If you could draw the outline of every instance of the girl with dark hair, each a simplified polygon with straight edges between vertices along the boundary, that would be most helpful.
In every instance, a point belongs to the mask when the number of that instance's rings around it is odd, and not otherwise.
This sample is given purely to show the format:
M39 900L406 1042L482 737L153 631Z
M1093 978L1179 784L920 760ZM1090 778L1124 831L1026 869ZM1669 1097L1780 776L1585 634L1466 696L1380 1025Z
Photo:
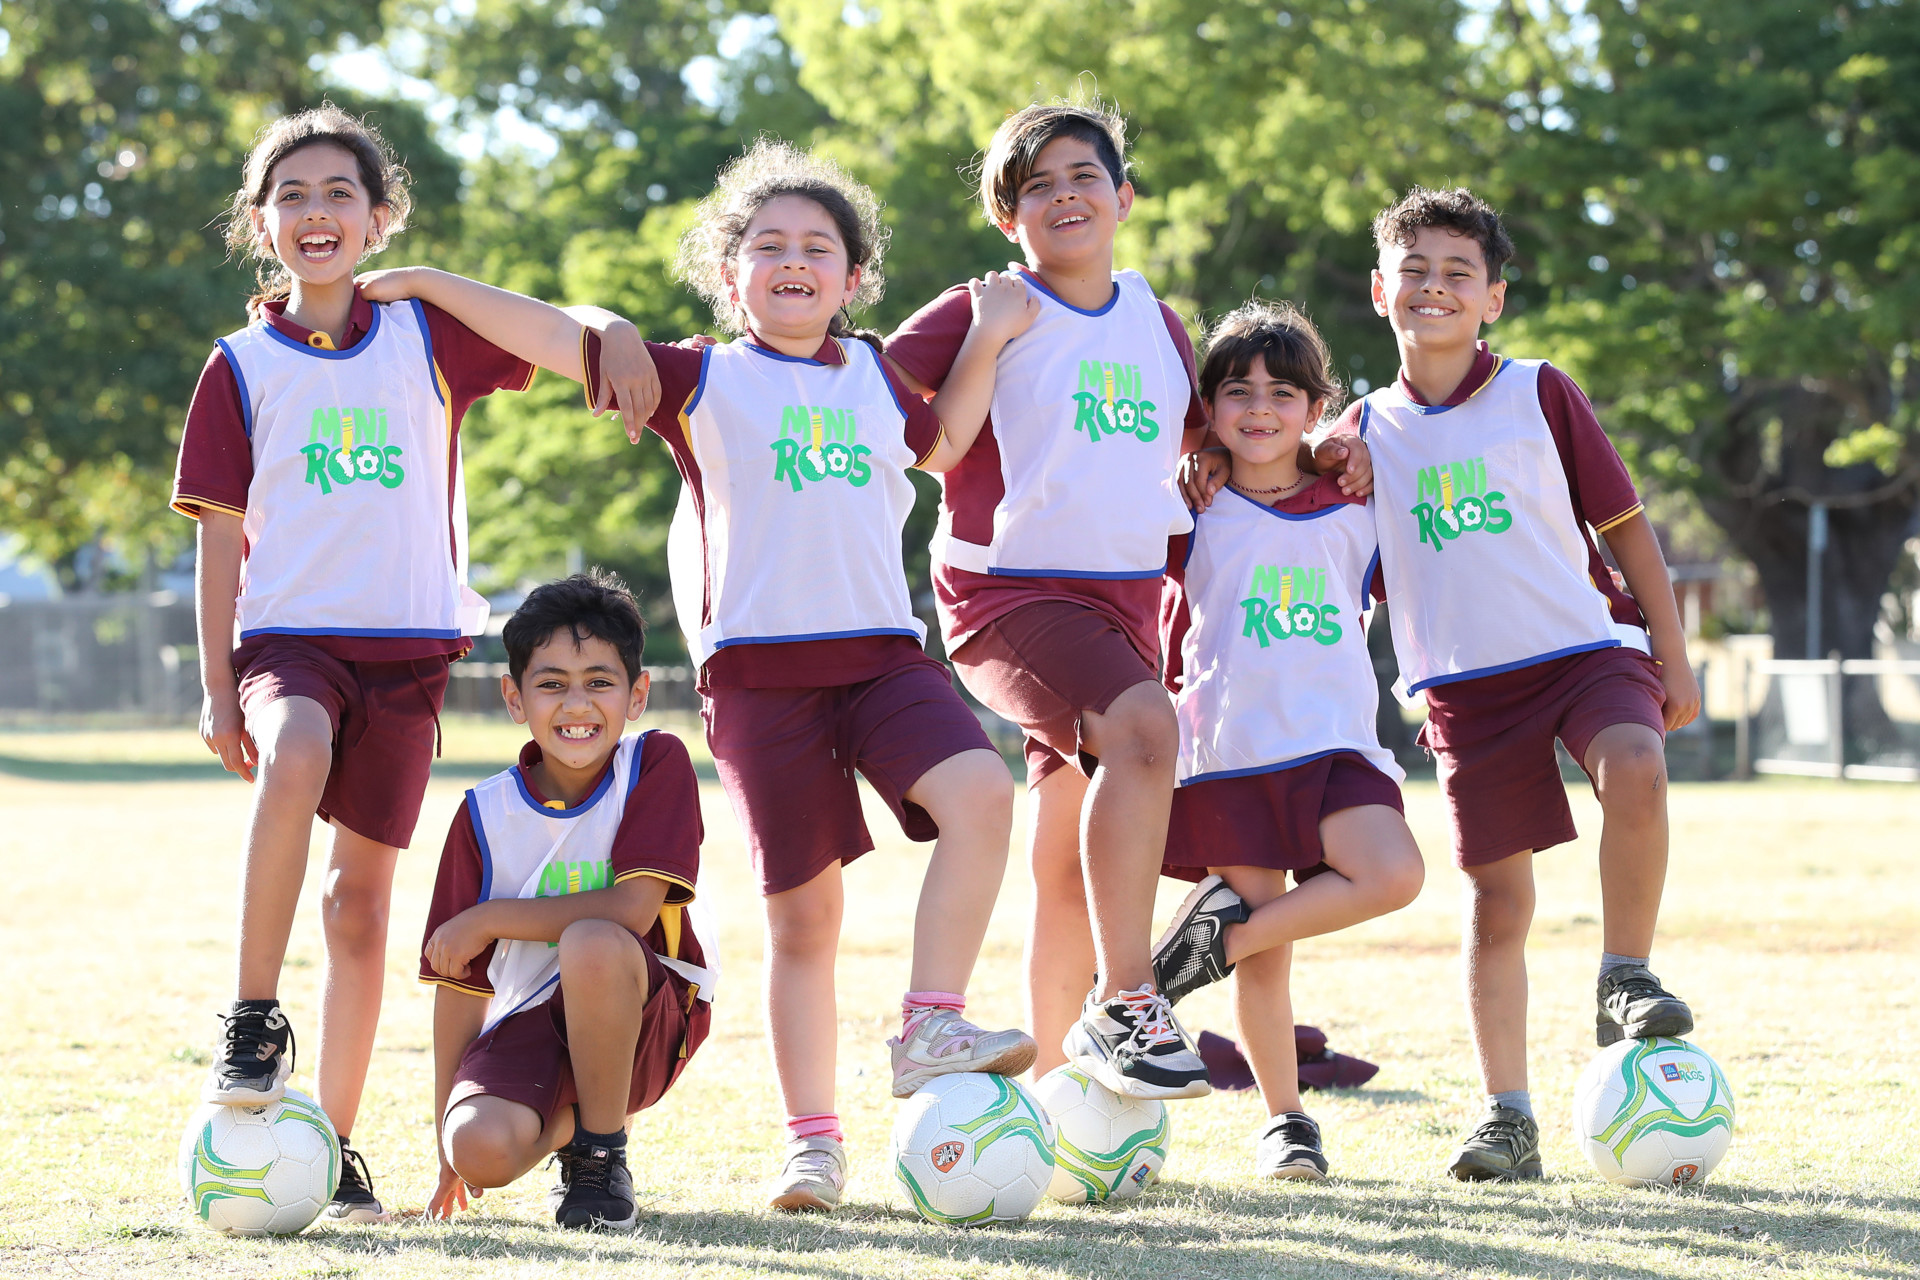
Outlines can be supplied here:
M485 626L486 604L466 586L466 532L457 429L468 406L496 389L525 389L535 372L519 345L489 341L429 304L376 302L355 289L353 270L401 230L409 210L405 172L374 128L330 104L273 121L256 139L228 217L228 244L260 264L261 292L251 300L249 325L219 340L202 373L184 428L172 506L199 522L197 588L203 738L228 769L255 784L243 860L236 993L203 1098L248 1107L280 1098L292 1069L294 1036L277 991L316 814L332 829L321 902L325 946L316 1093L342 1137L343 1173L327 1217L356 1223L385 1217L364 1161L348 1141L359 1107L381 1003L389 906L397 851L411 840L433 756L448 665Z
M1037 1046L1023 1031L986 1031L963 1018L964 996L1002 878L1011 825L1012 777L942 666L924 652L901 557L901 531L914 497L906 469L946 470L964 456L986 415L998 351L1029 324L1037 306L1020 282L996 273L971 283L975 319L951 380L931 405L910 393L850 325L849 310L879 297L884 234L872 194L829 160L765 139L724 170L683 241L679 269L737 340L697 349L638 342L629 328L585 340L577 355L589 387L658 379L657 403L618 397L636 444L644 426L668 443L685 483L668 546L676 609L698 672L708 741L759 876L768 918L767 1019L790 1142L767 1199L780 1210L833 1210L848 1173L833 1092L838 1031L833 973L843 910L841 867L872 849L853 773L864 774L913 840L937 840L918 900L912 972L892 1050L894 1096L908 1097L934 1075L967 1071L1017 1074L1032 1065ZM368 284L379 297L426 296L489 335L562 330L547 304L440 273L402 269Z

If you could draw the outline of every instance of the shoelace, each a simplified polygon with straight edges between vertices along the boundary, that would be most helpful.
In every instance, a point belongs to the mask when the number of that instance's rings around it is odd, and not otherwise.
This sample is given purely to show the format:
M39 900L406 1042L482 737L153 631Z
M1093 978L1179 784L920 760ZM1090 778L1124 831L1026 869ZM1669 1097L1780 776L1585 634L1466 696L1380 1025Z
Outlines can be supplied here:
M1627 972L1612 984L1609 999L1627 998L1631 1000L1640 998L1663 999L1671 998L1659 984L1658 979L1647 970L1637 968Z
M1288 1119L1268 1132L1277 1133L1290 1145L1310 1147L1317 1149L1319 1145L1319 1134L1316 1123L1308 1119Z
M1119 992L1117 998L1133 1018L1133 1028L1119 1049L1143 1056L1157 1045L1179 1041L1180 1037L1173 1027L1171 1004L1154 988L1144 987L1136 990Z
M288 1037L284 1052L289 1065L295 1060L297 1041L290 1024L282 1011L276 1008L270 1012L225 1013L216 1015L224 1024L225 1058L228 1062L238 1056L248 1061L266 1062L258 1053L262 1046L280 1047L265 1034L270 1030L285 1030Z
M793 1154L788 1161L788 1168L809 1177L831 1182L838 1164L832 1152L816 1148L809 1148Z
M568 1163L567 1183L570 1189L585 1188L589 1190L606 1190L610 1183L613 1160L610 1151L605 1158L598 1158L590 1154L574 1152L563 1157Z
M373 1180L363 1156L343 1140L341 1144L342 1165L339 1190L345 1190L352 1186L357 1186L371 1193L373 1189Z
M1500 1145L1508 1147L1517 1152L1525 1143L1523 1126L1521 1122L1496 1116L1482 1122L1475 1135L1484 1146Z

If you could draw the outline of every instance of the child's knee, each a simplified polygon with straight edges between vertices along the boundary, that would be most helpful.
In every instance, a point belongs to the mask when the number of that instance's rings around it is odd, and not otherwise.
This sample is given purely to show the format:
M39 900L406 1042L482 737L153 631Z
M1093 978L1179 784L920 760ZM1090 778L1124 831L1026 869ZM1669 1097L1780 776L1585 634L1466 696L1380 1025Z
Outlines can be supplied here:
M951 828L962 827L977 831L1005 833L1011 831L1013 802L1013 779L1003 760L995 753L983 750L971 750L952 757L935 768L942 771L937 792L920 802L935 818L944 833Z
M1162 770L1171 778L1178 749L1178 727L1171 704L1154 685L1151 696L1124 694L1100 718L1098 730L1098 756L1103 767L1149 772Z
M445 1139L448 1162L459 1176L470 1186L492 1189L507 1186L520 1172L524 1154L513 1136L470 1115L462 1119L459 1109L448 1116Z
M1474 936L1483 943L1498 943L1524 939L1530 927L1535 901L1531 882L1503 874L1475 874L1471 869L1467 877L1471 929Z
M558 945L562 982L576 989L581 984L636 980L645 986L646 970L639 943L630 930L615 922L602 919L576 920L563 930Z
M323 788L332 766L332 743L324 719L316 727L303 718L278 722L272 735L256 742L259 752L259 776L263 785L284 785L316 790Z
M811 891L809 887L769 896L766 901L769 940L774 947L787 953L831 950L837 945L842 919L842 905L836 896Z
M1660 802L1667 784L1667 772L1663 745L1657 736L1649 733L1609 744L1599 753L1594 773L1596 793L1605 808L1639 808Z
M327 878L321 896L323 930L330 950L383 949L387 935L391 892L389 885L364 884L351 877L335 874Z
M1424 885L1425 866L1417 851L1391 858L1382 869L1380 889L1385 911L1403 909L1417 899Z

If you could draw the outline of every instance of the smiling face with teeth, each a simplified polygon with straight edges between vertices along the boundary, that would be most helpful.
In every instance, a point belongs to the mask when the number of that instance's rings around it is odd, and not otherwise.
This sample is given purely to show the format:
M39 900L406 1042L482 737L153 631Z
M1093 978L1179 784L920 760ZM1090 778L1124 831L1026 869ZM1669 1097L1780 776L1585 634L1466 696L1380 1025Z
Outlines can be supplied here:
M370 246L383 237L392 211L384 204L375 206L361 180L357 159L348 149L327 141L298 148L278 161L269 176L263 202L252 210L254 231L261 249L272 254L293 276L297 289L351 288L352 273Z
M861 272L850 265L846 244L833 217L820 203L801 195L782 195L766 202L753 216L728 267L733 306L744 315L755 336L778 347L790 343L796 347L787 353L810 356L826 338L833 316L857 294Z
M1428 355L1472 349L1482 325L1495 321L1503 311L1506 281L1489 281L1484 251L1477 239L1442 227L1420 227L1410 245L1383 245L1378 266L1372 273L1372 295L1375 311L1389 320L1402 350L1404 364L1411 351Z
M1009 240L1021 245L1029 265L1046 277L1051 274L1104 276L1111 273L1113 244L1118 225L1127 219L1135 196L1130 182L1116 182L1092 141L1064 133L1046 144L1037 154L1032 171L1018 187L1013 220L1000 228Z
M644 669L630 678L617 648L606 640L589 634L577 640L571 630L562 628L534 648L520 680L502 676L502 695L514 720L527 726L543 757L532 779L544 795L573 804L586 795L618 745L624 725L644 712L650 680Z

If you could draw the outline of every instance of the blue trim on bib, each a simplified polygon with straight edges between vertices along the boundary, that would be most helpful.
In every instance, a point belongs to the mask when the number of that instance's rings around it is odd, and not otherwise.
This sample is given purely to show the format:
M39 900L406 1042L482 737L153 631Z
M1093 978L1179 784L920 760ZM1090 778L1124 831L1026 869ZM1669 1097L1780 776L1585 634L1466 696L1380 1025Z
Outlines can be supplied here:
M420 334L425 350L430 384L437 399L445 406L446 402L440 391L440 380L433 348L433 342L422 302L417 298L408 300L415 314L419 327ZM375 304L376 315L380 304Z
M1381 563L1381 554L1377 546L1359 584L1359 599L1362 611L1368 611L1372 608L1371 590L1374 577Z
M482 878L478 899L479 903L488 901L492 884L494 866L489 843L482 823L476 790L470 788L466 793L470 821L475 833L482 863Z
M1136 580L1163 577L1166 571L1165 563L1160 567L1153 570L1112 572L1066 570L1062 569L1021 569L1002 567L989 567L986 572L991 576L1031 577L1092 580Z
M715 652L731 646L803 642L832 639L845 639L884 636L906 636L919 641L919 633L911 629L897 628L875 628L861 630L754 637L738 637L724 640L715 646Z
M612 786L615 770L608 768L591 794L572 808L556 809L541 803L534 797L526 784L524 770L515 765L511 772L520 796L530 808L543 817L566 819L574 818L589 810L608 793Z
M631 772L627 787L627 794L630 795L637 785L641 775L641 762L644 751L646 740L655 731L650 729L637 735L631 757Z
M1345 752L1363 754L1358 747L1340 746L1281 762L1235 770L1218 771L1194 776L1177 784L1182 787L1202 782L1231 779L1281 771L1309 763L1328 756Z
M559 983L561 975L557 972L512 1009L501 1015L499 1019L491 1024L492 1028L497 1030L501 1023L518 1013L532 1007L548 989Z
M250 441L254 430L254 413L247 385L238 360L225 338L216 339L216 344L224 354L235 380L243 413L243 422L245 434Z
M876 370L902 417L904 422L910 415L907 406L901 399L894 386L894 376L887 368L882 357L882 353L874 349L864 341L859 341L858 345L868 348L876 365Z
M1367 428L1371 414L1370 397L1361 401L1360 406L1361 410L1357 433L1361 438L1365 439Z
M1349 504L1332 504L1307 513L1288 513L1259 502L1248 496L1230 488L1223 488L1222 492L1229 493L1268 515L1284 520L1295 522L1302 522L1315 520L1336 512Z
M1091 317L1100 317L1109 313L1117 303L1121 295L1121 287L1117 279L1113 281L1113 293L1107 303L1097 310L1087 310L1066 302L1045 285L1038 275L1026 267L1022 267L1019 272L1028 282L1061 306L1079 315Z
M373 318L368 330L354 345L343 350L332 350L314 347L298 341L283 333L270 323L264 325L267 335L292 349L314 357L332 360L342 360L354 358L369 349L380 328L381 307L375 304L372 309Z
M1503 374L1515 362L1510 359L1502 358L1492 374L1465 401L1451 405L1424 405L1414 402L1402 392L1395 391L1405 403L1408 408L1420 415L1429 416L1441 414L1469 403Z
M286 627L264 627L241 631L241 640L263 635L315 636L334 636L356 638L413 638L462 639L464 634L460 629L415 629L345 628L323 627L306 628Z
M1452 674L1443 675L1408 686L1408 695L1428 688L1483 677L1497 675L1563 657L1622 646L1622 642L1616 638L1568 647L1509 663Z
M702 398L707 381L710 364L710 357L713 347L706 347L701 350L701 362L697 382L691 397L683 407L681 413L689 418Z
M842 366L831 366L826 362L810 357L791 356L759 345L743 338L736 343L746 350L780 362L805 364L820 367L845 367L845 350L842 346Z

